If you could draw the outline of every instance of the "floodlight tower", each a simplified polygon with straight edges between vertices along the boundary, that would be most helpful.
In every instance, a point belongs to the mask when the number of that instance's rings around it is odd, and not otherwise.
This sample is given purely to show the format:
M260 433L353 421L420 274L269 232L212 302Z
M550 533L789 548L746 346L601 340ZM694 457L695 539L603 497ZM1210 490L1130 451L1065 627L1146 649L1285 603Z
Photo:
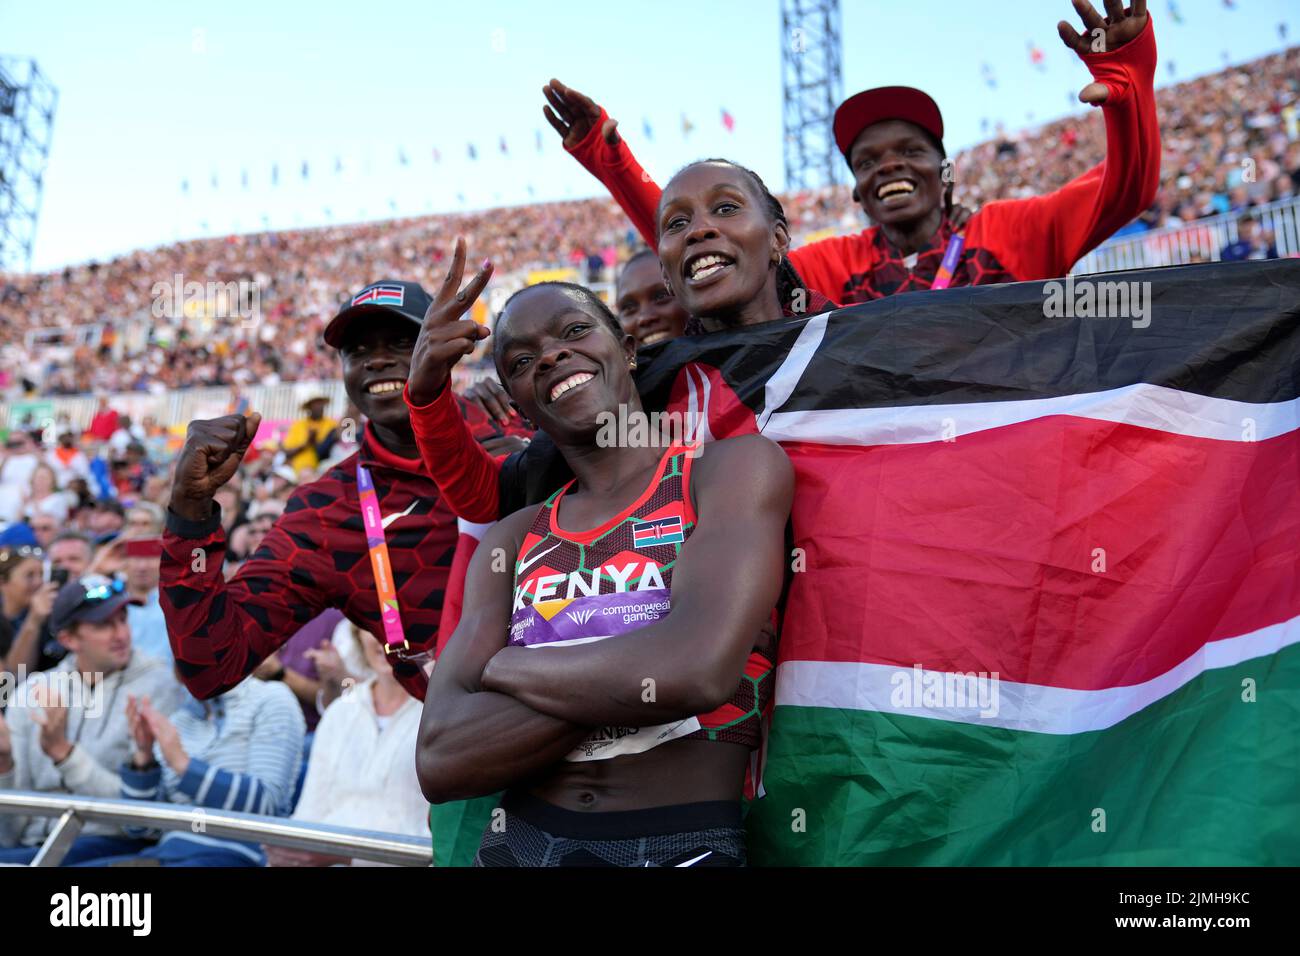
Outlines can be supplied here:
M784 157L786 188L790 190L830 185L841 181L843 161L835 145L831 128L833 113L843 94L839 0L781 0Z
M0 269L29 270L58 94L56 89L41 72L33 59L0 55Z

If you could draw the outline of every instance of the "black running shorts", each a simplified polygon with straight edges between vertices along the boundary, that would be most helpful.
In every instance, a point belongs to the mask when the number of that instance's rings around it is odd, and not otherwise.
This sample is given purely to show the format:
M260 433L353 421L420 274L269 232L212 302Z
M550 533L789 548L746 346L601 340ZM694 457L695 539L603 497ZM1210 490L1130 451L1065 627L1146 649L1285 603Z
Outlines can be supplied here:
M487 867L608 866L630 867L745 866L745 846L740 803L725 801L691 803L643 810L589 813L565 810L526 793L508 792L485 832L473 865Z

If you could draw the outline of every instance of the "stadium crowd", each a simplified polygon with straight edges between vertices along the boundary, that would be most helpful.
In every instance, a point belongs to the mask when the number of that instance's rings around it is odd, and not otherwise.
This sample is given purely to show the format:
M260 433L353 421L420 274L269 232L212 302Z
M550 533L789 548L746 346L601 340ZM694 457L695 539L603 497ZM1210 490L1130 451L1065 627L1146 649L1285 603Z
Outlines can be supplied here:
M0 279L0 395L53 395L170 390L193 386L260 385L328 378L334 373L319 347L321 329L347 293L379 276L432 272L443 255L440 238L460 233L473 238L473 254L492 258L499 277L543 269L575 266L582 281L606 281L639 242L614 203L605 198L393 221L189 241L40 275L10 275ZM1300 172L1297 108L1300 104L1300 51L1299 47L1156 91L1164 152L1157 200L1119 234L1171 226L1224 213L1246 214L1256 206L1294 196ZM958 200L973 210L995 199L1017 198L1058 188L1097 161L1106 152L1103 117L1091 114L993 138L954 155ZM174 274L203 281L256 283L263 320L251 329L237 317L213 318L201 306L154 316L154 283L170 283ZM845 185L781 195L795 240L860 230L861 217ZM103 323L101 338L93 345L47 331ZM27 346L27 333L42 328L51 339Z
M204 385L273 384L333 376L333 367L321 368L320 332L348 293L378 276L421 275L427 278L444 254L438 239L457 232L474 237L476 255L490 255L503 271L578 266L585 280L627 252L630 232L611 201L586 200L400 221L198 240L142 251L107 262L70 267L58 273L7 277L0 291L0 358L10 380L0 380L0 391L63 394L169 390ZM257 292L260 315L255 325L230 309L220 318L205 300L154 312L156 282L171 287L174 275L216 283L251 283ZM93 346L69 338L27 346L26 333L34 328L66 330L104 322L104 336ZM127 326L132 319L148 322L139 341L132 340ZM556 237L574 237L566 248Z

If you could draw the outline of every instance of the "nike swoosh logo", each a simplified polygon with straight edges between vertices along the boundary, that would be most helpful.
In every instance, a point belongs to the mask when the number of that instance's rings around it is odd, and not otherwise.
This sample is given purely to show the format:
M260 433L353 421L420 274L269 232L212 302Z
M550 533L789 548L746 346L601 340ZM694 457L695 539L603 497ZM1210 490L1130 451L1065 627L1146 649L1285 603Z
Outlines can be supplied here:
M417 502L414 498L409 506L403 512L392 514L381 519L381 527L388 528L390 524L399 518L409 515L413 510Z
M692 859L676 865L678 867L689 867L710 855L711 855L712 851L706 851L705 853Z
M532 556L527 561L521 562L517 570L517 575L522 573L531 565L552 551L559 547L562 542L557 542L556 544L539 554Z

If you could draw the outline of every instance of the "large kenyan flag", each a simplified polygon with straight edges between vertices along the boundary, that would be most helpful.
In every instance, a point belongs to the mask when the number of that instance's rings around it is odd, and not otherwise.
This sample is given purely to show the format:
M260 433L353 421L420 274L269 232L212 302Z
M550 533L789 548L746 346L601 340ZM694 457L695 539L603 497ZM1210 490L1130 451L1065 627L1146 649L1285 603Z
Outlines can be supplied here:
M764 796L750 811L751 863L763 864L1300 864L1300 476L1300 264L1281 262L1191 267L1093 277L1150 285L1149 320L1047 317L1043 282L902 295L811 319L679 340L644 358L639 383L648 405L694 408L713 437L757 429L784 445L797 469L792 583L784 618Z

